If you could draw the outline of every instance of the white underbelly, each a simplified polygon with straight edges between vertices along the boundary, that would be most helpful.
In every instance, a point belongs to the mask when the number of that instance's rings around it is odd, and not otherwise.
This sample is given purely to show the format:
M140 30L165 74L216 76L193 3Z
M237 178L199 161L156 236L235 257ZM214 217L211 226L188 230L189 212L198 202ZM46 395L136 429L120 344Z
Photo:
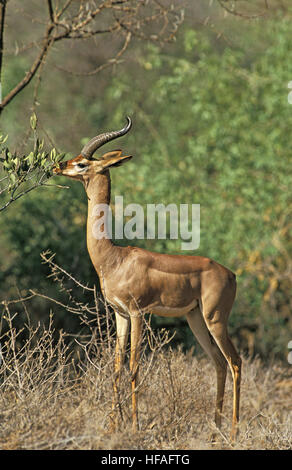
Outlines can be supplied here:
M198 304L197 299L194 299L189 305L181 307L171 307L163 305L159 305L156 303L150 305L140 310L142 314L146 313L166 317L179 317L185 315L195 308ZM114 296L109 302L113 307L117 308L118 311L128 316L130 313L127 306L118 297Z
M171 317L177 317L184 316L198 305L198 302L195 298L189 305L182 307L175 307L161 306L157 305L150 308L149 313L155 314L160 316Z

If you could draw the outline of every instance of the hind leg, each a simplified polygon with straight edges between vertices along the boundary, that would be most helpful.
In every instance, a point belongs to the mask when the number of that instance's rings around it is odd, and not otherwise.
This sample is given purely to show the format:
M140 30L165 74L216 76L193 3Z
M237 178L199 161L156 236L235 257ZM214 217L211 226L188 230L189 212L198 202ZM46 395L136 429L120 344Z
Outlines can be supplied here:
M207 327L227 361L231 371L233 380L233 412L231 438L233 439L236 437L239 418L240 388L241 374L241 359L234 346L227 332L227 322L230 310L222 307L217 307L212 309L208 309L203 305L203 314Z
M227 368L227 362L216 343L215 343L210 334L204 320L201 312L198 307L187 314L186 317L189 325L194 335L205 352L213 362L215 366L217 377L217 392L215 414L215 424L220 429L225 385Z

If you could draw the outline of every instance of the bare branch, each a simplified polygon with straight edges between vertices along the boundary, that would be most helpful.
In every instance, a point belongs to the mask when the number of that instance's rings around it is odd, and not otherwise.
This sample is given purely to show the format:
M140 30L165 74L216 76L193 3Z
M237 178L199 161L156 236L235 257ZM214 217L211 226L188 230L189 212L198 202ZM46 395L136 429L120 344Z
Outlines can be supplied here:
M93 292L96 290L94 289L84 285L65 270L56 264L53 260L55 256L56 255L49 250L46 251L41 253L41 258L44 264L48 264L50 267L52 274L50 275L55 276L55 280L60 280L56 276L56 275L58 271L66 275L66 277L73 281L76 285L80 287L84 290L87 290Z
M59 20L65 12L70 6L70 5L72 2L72 0L67 0L67 1L64 5L59 12L56 12L56 19Z
M6 0L2 0L0 3L0 87L1 87L2 66L3 57L3 53L4 33L5 14L6 10ZM2 98L2 91L0 88L0 102L1 104Z
M28 85L36 73L40 66L43 62L47 54L49 47L53 43L53 39L51 35L54 27L50 25L47 30L42 49L40 53L32 65L30 69L26 74L22 80L7 94L0 105L0 113L15 96L24 88Z
M1 301L0 304L6 306L13 304L21 303L30 300L35 297L35 294L32 294L25 297L19 297L18 299L8 300Z
M96 74L107 68L118 64L121 63L120 58L128 48L131 39L132 33L128 32L124 43L122 47L115 57L112 58L107 61L91 71L87 72L82 72L70 71L60 66L55 66L56 68L65 72L68 73L78 76L91 76Z
M54 21L54 11L53 7L52 0L47 0L49 12L49 15L52 23L54 23L55 19Z
M78 9L72 0L67 0L61 7L58 1L56 6L53 0L46 0L48 14L44 36L41 40L37 39L21 49L23 50L35 46L41 48L29 70L13 89L9 91L0 105L0 113L32 80L38 72L38 82L35 88L34 97L35 103L40 79L41 72L50 48L53 44L64 39L89 39L101 34L110 34L120 31L126 34L126 39L123 46L116 56L107 60L92 71L84 73L78 72L79 75L93 75L114 64L119 64L118 60L128 47L131 38L135 36L146 41L157 41L161 43L173 40L177 30L183 19L183 13L172 3L166 6L157 0L144 1L138 0L122 0L116 1L106 0L100 1L98 7L92 2L80 2ZM1 75L1 38L3 41L4 19L6 0L1 0L0 25L2 25L2 33L0 39L0 77ZM34 17L30 21L37 21ZM62 71L67 69L59 67Z

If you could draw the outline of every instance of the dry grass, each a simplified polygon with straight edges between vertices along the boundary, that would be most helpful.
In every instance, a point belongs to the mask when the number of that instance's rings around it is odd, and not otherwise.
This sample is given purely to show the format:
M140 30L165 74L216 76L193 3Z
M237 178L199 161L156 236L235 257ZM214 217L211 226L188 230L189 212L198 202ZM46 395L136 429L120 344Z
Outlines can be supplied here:
M229 442L232 407L232 389L230 373L227 382L222 430L217 431L213 422L216 387L215 371L211 363L204 357L169 349L170 339L166 331L153 332L148 321L145 321L143 351L140 363L139 408L140 431L136 433L131 432L131 409L130 376L127 362L121 381L117 411L120 417L120 428L114 432L109 432L112 404L114 347L114 323L106 305L104 315L99 314L99 300L94 289L86 287L57 265L51 253L44 253L41 259L50 266L53 279L68 293L68 304L62 306L68 314L78 315L84 333L76 338L71 338L62 332L55 334L52 316L47 327L32 326L28 312L27 303L38 294L34 292L24 299L2 303L4 310L0 325L3 332L0 341L2 348L0 370L0 449L98 449L102 450L133 449L153 450L232 449L292 449L292 382L290 365L273 362L265 366L260 359L243 360L240 433L236 443ZM75 300L72 289L65 288L66 278L78 289L90 291L93 299L91 305ZM16 328L18 315L10 312L16 307L22 306L27 319L22 331Z
M207 359L161 347L167 340L166 336L154 337L151 331L152 349L145 350L141 362L139 406L140 414L140 431L134 435L131 431L130 418L130 393L129 374L126 367L120 393L121 423L119 431L109 433L109 418L112 400L113 364L114 347L110 330L97 341L97 329L92 329L92 336L69 347L65 344L64 335L60 334L59 340L53 340L53 323L46 329L27 327L27 341L19 342L8 310L7 313L8 330L1 340L3 360L0 370L0 449L172 449L292 449L292 439L291 398L292 394L291 367L275 363L265 367L260 360L244 360L243 369L240 433L235 445L229 441L232 395L230 374L227 383L222 431L217 431L215 441L211 441L210 436L216 430L213 423L214 405L216 388L214 368Z

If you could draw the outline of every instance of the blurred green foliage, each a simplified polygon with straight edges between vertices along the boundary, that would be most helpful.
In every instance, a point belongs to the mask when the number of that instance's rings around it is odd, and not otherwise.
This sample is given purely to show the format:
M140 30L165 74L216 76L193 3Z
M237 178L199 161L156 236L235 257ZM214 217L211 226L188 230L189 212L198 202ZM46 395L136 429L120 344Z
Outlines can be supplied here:
M291 182L290 131L292 124L292 109L287 100L289 82L292 78L292 63L290 59L290 23L283 18L276 17L263 23L255 22L243 31L244 39L231 46L221 41L214 41L214 36L207 28L195 29L186 23L175 46L162 50L153 45L140 45L136 51L135 66L121 68L116 74L111 76L95 104L89 95L78 96L79 110L84 112L92 128L112 129L120 127L126 114L132 116L134 124L131 133L116 144L135 157L121 168L112 170L112 196L124 195L124 205L134 202L145 206L149 203L201 204L201 247L194 254L210 256L237 273L238 293L230 320L230 328L242 348L269 358L274 355L285 358L288 341L292 339L291 298L292 265L291 259ZM39 252L49 249L56 253L57 262L83 282L92 284L97 281L86 250L86 196L79 182L70 182L71 189L42 188L21 199L0 217L3 266L0 281L1 298L13 295L15 285L23 292L31 286L52 293L55 286L45 276L47 268L40 264ZM153 251L180 253L180 240L123 240L124 244L137 244ZM181 323L176 338L188 348L193 344L192 334ZM45 316L48 309L46 304L36 305L36 315ZM64 89L56 89L56 100L63 100ZM173 323L173 319L157 319L158 324Z

